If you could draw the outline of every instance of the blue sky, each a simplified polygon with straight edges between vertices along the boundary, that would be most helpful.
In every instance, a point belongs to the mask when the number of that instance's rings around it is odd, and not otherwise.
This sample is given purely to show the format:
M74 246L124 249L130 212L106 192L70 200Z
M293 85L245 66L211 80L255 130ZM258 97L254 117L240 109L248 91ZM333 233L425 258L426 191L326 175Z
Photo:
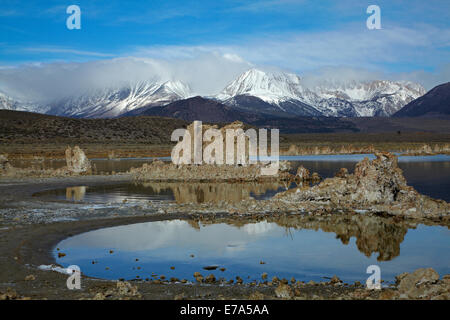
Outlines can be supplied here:
M423 79L423 83L441 81L450 74L450 1L446 0L391 0L387 1L331 0L316 1L308 0L266 0L258 1L238 0L216 1L169 0L161 1L91 1L32 1L0 0L0 68L35 65L39 64L88 62L128 57L139 57L175 61L181 59L195 59L210 54L223 55L235 61L244 61L254 65L275 66L302 74L323 68L345 68L362 69L384 74L395 74L402 78L408 76L413 80ZM81 30L67 30L66 25L66 8L73 3L81 7ZM376 3L381 9L381 30L367 30L366 25L366 7Z

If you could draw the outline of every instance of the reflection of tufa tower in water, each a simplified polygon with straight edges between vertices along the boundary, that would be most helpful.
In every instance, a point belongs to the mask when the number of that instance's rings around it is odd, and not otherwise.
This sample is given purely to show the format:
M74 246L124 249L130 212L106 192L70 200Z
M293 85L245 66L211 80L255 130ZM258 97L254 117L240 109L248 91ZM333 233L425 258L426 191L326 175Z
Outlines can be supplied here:
M66 200L82 201L84 198L86 191L87 187L85 186L78 186L76 187L70 187L66 188Z

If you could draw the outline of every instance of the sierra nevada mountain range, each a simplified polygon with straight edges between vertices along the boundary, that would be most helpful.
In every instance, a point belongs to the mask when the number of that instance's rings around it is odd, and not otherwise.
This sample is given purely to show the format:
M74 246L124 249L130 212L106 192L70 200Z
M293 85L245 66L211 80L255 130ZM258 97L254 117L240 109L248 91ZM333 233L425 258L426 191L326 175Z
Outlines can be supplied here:
M214 95L202 97L217 102L233 109L237 112L263 114L267 116L307 116L354 117L390 116L412 101L424 95L426 91L421 85L411 82L382 80L368 81L354 81L343 83L326 83L312 87L304 86L301 79L297 74L282 72L269 72L258 69L250 69L240 75L220 92ZM112 88L93 89L83 94L68 97L43 104L30 101L21 101L12 98L0 90L0 109L28 111L54 115L82 118L112 118L126 114L138 115L145 110L155 107L163 107L177 101L181 101L196 96L188 84L176 80L163 82L153 81L141 81Z

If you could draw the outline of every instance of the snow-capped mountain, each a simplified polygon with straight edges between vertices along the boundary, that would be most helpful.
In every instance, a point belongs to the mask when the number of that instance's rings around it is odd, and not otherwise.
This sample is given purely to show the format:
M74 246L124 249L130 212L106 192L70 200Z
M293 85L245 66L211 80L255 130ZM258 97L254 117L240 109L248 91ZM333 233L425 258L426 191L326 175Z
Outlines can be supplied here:
M300 79L297 75L293 74L279 72L277 73L269 73L256 69L250 69L242 74L235 80L228 85L216 98L223 100L240 95L245 95L254 96L259 98L266 102L275 104L283 100L296 99L303 93L303 88Z
M345 116L347 112L357 117L368 116L389 116L393 114L411 101L420 97L426 93L426 90L418 84L410 82L402 81L375 80L363 82L352 81L347 83L338 85L328 84L316 87L312 89L321 99L315 103L315 107L328 116Z
M228 105L247 110L257 111L276 114L279 113L286 113L305 116L320 116L322 113L306 102L309 97L315 94L302 86L300 78L297 75L283 72L273 72L269 73L256 69L250 69L242 74L232 82L219 94L215 98Z
M87 118L100 117L104 118L115 117L134 109L146 106L161 106L177 100L184 99L191 96L191 91L189 86L179 81L167 81L165 82L139 82L115 88L97 89L82 95L69 97L52 103L48 114Z
M269 72L256 69L250 69L239 76L223 89L221 93L209 97L228 106L251 113L280 116L325 116L338 117L389 116L393 114L411 101L420 97L426 93L424 88L417 84L409 82L397 82L385 80L369 81L323 82L313 87L304 85L302 80L298 75L279 71ZM188 84L175 80L173 81L147 81L135 82L110 88L93 89L87 92L44 104L20 101L0 92L0 109L29 111L64 116L90 118L107 118L116 117L144 107L148 109L156 106L161 107L177 101L195 96Z
M38 103L28 102L15 99L1 92L0 93L0 109L12 110L19 111L26 111L33 112L44 113L48 110L46 108Z
M305 116L318 116L316 115L345 117L372 116L390 116L411 101L425 94L425 89L419 85L410 82L376 81L358 82L354 81L343 84L333 84L327 83L311 88L302 85L301 79L297 75L283 72L267 72L256 69L250 69L233 81L219 94L215 98L228 105L247 110L252 109L257 112L258 108L265 112L282 112Z

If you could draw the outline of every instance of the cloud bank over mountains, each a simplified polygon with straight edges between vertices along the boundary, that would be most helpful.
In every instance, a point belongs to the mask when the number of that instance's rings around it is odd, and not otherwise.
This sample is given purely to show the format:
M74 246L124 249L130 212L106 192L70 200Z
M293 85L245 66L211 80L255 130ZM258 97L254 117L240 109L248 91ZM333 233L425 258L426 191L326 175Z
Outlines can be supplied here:
M180 81L189 85L192 94L206 96L216 94L243 72L253 67L270 71L283 70L280 68L268 65L256 65L233 53L227 53L196 51L194 56L192 52L184 57L174 56L168 59L156 58L132 57L117 58L84 62L63 62L28 64L16 67L0 68L0 92L19 100L26 101L48 102L93 91L99 89L120 87L132 83L143 81ZM420 83L427 89L450 79L450 63L441 69L439 73L420 71L404 73L388 73L361 68L345 67L323 67L298 74L304 87L312 87L326 83L345 83L353 81L388 80L406 80Z
M6 68L0 69L0 92L21 100L49 101L83 93L98 89L117 87L141 81L180 81L189 84L193 92L203 95L219 91L232 79L250 67L249 63L225 56L216 54L203 54L195 58L171 60L129 57L78 63L56 63L25 65L13 68Z

